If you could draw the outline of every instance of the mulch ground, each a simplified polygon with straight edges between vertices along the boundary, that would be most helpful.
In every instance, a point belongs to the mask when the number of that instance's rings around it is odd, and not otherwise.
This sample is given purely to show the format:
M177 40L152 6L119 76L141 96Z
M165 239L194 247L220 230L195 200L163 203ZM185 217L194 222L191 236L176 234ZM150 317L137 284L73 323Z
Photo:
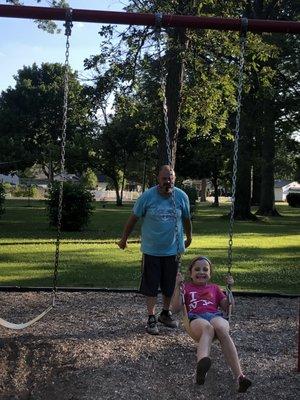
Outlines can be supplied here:
M204 386L195 385L196 346L181 327L174 331L161 326L159 336L152 336L145 333L146 316L143 297L129 293L78 293L59 293L56 307L34 326L21 331L13 331L0 327L0 400L24 399L45 400L124 400L142 400L249 399L257 400L286 399L291 400L300 398L300 375L297 371L298 345L298 317L299 311L297 298L246 297L236 296L236 308L231 324L232 336L236 344L244 371L254 383L246 394L237 394L235 384L217 342L213 344L211 356L213 362ZM51 303L50 293L8 293L0 292L0 316L14 322L22 322L35 316Z

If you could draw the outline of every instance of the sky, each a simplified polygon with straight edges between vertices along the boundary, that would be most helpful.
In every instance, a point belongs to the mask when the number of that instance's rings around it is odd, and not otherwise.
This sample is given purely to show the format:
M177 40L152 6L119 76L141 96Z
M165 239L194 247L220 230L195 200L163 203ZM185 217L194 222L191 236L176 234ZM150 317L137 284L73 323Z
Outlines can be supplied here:
M36 24L32 20L13 18L6 18L0 17L0 63L1 67L0 72L0 91L5 90L10 86L15 87L15 81L12 77L24 66L31 66L34 62L39 65L43 62L57 62L64 63L65 53L65 39L64 28L60 34L50 34L38 29ZM88 57L99 53L100 43L100 38L98 33L101 24L76 22L73 27L70 42L70 64L73 70L77 70L81 78L89 76L83 69L83 60ZM71 8L110 11L122 11L127 0L68 0L69 4ZM47 6L46 2L37 3L34 1L23 0L24 5L33 6ZM5 0L0 0L0 4L7 4ZM62 26L62 22L57 23Z

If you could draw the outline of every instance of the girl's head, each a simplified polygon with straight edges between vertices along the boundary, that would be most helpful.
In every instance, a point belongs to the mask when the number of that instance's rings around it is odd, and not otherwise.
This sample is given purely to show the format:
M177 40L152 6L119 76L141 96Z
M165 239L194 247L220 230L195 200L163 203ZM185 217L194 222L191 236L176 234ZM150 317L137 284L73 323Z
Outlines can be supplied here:
M211 261L207 258L203 256L199 256L195 258L194 258L190 264L189 267L189 271L192 282L199 285L207 283L210 279L212 274L212 265Z

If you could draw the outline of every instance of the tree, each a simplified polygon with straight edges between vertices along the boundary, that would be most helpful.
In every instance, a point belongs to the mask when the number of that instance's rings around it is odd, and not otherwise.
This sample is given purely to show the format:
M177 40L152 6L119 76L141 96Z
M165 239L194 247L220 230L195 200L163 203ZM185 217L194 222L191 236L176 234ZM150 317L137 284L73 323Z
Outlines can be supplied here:
M10 87L0 95L0 154L3 161L19 160L18 169L24 169L35 164L40 164L51 182L59 167L63 107L64 65L43 63L39 68L35 63L30 67L23 67L15 77L16 83L15 89ZM91 103L85 92L84 87L79 83L76 73L70 71L69 80L69 89L67 135L67 165L76 169L76 163L68 161L68 148L71 147L71 143L81 138L81 142L87 144L87 138L92 134L95 124Z
M57 24L53 21L40 20L36 20L35 23L39 26L37 27L52 34L55 33L60 33L61 30L57 27ZM69 3L64 0L45 0L44 2L52 7L60 7L64 8L69 7ZM23 1L17 0L6 0L7 3L10 3L14 5L25 5ZM42 3L42 0L36 0L37 3Z
M237 64L239 52L238 45L238 35L234 33L216 31L163 29L160 54L155 47L155 32L150 28L141 28L131 27L120 35L121 40L117 47L113 41L114 27L110 26L103 29L100 34L105 38L101 55L92 57L87 61L86 66L95 70L95 82L101 84L106 90L105 94L125 92L130 88L138 96L141 87L140 80L144 73L146 55L150 60L149 64L157 66L157 78L161 69L166 73L166 89L165 93L168 107L168 128L170 132L173 159L176 155L178 139L182 132L186 132L189 140L195 135L209 136L212 143L220 142L220 138L232 135L234 125L236 100ZM242 118L236 204L236 218L255 218L251 212L251 171L255 172L256 182L266 179L269 184L262 184L261 188L271 194L269 182L272 176L253 169L253 160L258 160L257 165L263 165L262 157L269 157L268 165L273 167L271 152L262 151L262 146L269 150L273 148L267 144L272 124L268 126L263 114L263 103L268 97L268 89L272 93L274 71L272 70L273 60L277 58L278 50L272 41L265 40L265 36L248 34L248 38ZM295 8L292 1L266 2L261 1L221 2L210 0L200 2L188 1L141 0L137 2L132 0L126 8L127 11L176 13L174 14L211 15L238 17L242 14L251 18L258 16L263 5L264 17L293 18ZM158 134L160 161L165 160L166 148L163 125L163 118L156 122ZM157 111L158 101L163 96L162 89L156 84L156 100L152 99L153 105ZM276 109L274 113L276 129L280 117ZM253 128L256 120L262 121L262 128ZM255 194L260 195L261 191L256 190Z
M255 218L251 212L251 186L252 188L252 203L260 205L258 213L265 215L277 215L274 199L274 181L276 140L279 136L279 127L282 126L280 136L290 136L293 131L283 121L289 120L291 124L295 123L295 117L294 106L289 107L287 97L292 97L290 105L296 101L295 84L299 79L294 79L298 73L297 64L292 48L284 52L284 43L291 42L298 54L299 40L295 35L276 35L272 34L258 35L248 34L248 40L245 69L245 90L243 94L240 151L237 188L236 207L235 213L237 218L248 219ZM249 18L297 20L297 8L291 0L284 0L276 2L270 1L253 0L248 2L245 8L245 15Z
M138 107L133 98L129 97L119 96L117 102L116 114L112 116L105 126L103 126L99 132L98 137L95 141L94 168L100 171L109 177L112 181L115 189L117 201L117 205L122 205L123 192L126 179L129 173L128 169L130 164L136 160L141 158L140 154L142 154L144 146L147 142L146 134L140 122L140 116Z
M146 60L156 66L156 81L158 82L164 74L166 83L164 94L160 86L156 84L156 102L165 95L168 112L168 128L170 136L173 164L175 164L177 145L182 119L181 112L184 106L184 87L186 80L184 69L190 57L194 54L200 36L203 46L207 45L211 48L211 36L207 37L201 33L197 35L180 28L167 28L163 30L160 42L160 49L156 49L157 31L151 28L141 28L132 26L120 34L121 41L116 45L113 39L115 30L113 26L101 28L100 34L104 39L102 47L102 53L87 60L85 64L87 69L94 69L96 73L94 80L97 89L101 88L104 94L122 92L128 89L137 90L136 84ZM131 12L161 12L183 14L211 13L211 1L201 2L201 7L192 1L154 1L144 0L139 2L131 1L125 9ZM164 119L160 118L159 141L159 157L158 165L166 162L167 151L165 138ZM223 50L220 50L213 60L217 60ZM103 94L101 105L105 102ZM162 110L162 103L159 108ZM208 56L206 61L210 61ZM195 63L191 63L192 68Z
M264 41L273 47L273 55L267 60L260 65L260 88L259 92L261 95L260 101L264 122L262 127L261 174L261 193L260 204L257 214L262 215L270 215L275 216L279 215L275 207L274 190L274 182L276 151L276 143L278 140L282 143L289 141L281 139L284 137L288 138L293 134L297 125L299 126L299 106L294 107L299 101L299 71L297 59L299 59L300 51L300 39L295 35L266 35ZM264 3L256 1L254 5L255 18L261 18L296 19L299 14L299 9L292 1L287 1L277 2L283 4L276 4L269 2Z
M187 135L181 135L178 144L178 150L180 154L177 163L176 173L187 178L199 180L205 178L210 179L214 188L214 206L219 206L219 188L220 184L225 187L227 186L231 171L228 171L232 139L230 136L223 135L217 140L213 133L204 137L199 131L198 134L189 140Z

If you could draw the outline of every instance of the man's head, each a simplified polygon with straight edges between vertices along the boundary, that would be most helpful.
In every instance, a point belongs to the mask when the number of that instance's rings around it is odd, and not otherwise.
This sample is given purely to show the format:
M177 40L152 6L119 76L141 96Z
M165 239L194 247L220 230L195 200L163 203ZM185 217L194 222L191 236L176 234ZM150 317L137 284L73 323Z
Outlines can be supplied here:
M158 178L159 190L161 194L163 194L167 195L171 194L174 186L175 180L175 173L171 166L167 165L163 165L160 169L159 171Z

